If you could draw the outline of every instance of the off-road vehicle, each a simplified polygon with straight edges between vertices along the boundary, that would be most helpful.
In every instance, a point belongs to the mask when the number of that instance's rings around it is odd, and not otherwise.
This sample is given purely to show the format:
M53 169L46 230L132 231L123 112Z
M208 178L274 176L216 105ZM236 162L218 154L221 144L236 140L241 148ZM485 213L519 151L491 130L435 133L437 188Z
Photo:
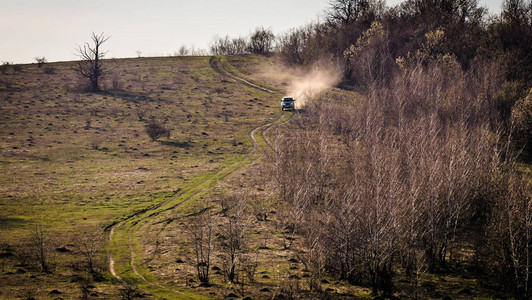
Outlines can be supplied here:
M294 110L295 108L295 100L293 97L285 96L284 98L283 96L281 103L281 107L284 112L285 109Z

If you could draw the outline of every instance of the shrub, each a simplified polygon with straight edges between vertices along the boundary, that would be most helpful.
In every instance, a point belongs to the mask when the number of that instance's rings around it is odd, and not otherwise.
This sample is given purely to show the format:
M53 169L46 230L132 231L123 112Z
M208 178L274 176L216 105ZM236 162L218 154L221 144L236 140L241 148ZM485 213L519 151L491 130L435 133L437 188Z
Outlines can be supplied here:
M155 141L160 138L164 136L168 138L170 137L170 129L166 128L164 125L157 121L153 119L154 120L151 120L149 124L145 127L147 135L151 138L152 141Z
M7 75L8 70L12 65L12 63L8 62L3 62L1 66L0 64L0 72L5 75L6 73Z
M185 56L189 55L190 52L188 48L184 45L183 45L179 48L179 52L178 52L180 56Z
M139 121L145 120L144 119L144 115L145 117L146 111L142 108L140 107L136 109L136 113Z
M38 68L41 68L47 61L45 57L35 57L36 63L37 61Z

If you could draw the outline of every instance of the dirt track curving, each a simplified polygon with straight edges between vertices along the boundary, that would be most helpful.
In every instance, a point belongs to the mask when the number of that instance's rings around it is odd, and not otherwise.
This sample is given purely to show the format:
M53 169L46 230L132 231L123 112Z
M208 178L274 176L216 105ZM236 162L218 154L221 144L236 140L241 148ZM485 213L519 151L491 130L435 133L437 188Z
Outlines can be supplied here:
M289 119L283 120L287 112L283 112L279 117L268 123L256 127L248 133L253 143L253 148L245 157L236 162L231 163L222 167L209 176L175 196L159 204L150 207L125 217L121 220L113 223L106 228L109 232L109 244L112 246L113 239L116 235L114 230L125 230L128 237L131 237L137 224L142 220L147 220L166 211L174 209L206 192L219 184L221 180L243 167L262 157L262 155L252 157L260 151L260 144L257 139L262 138L269 149L273 148L272 144L265 135L265 132L274 126L287 121ZM257 85L245 79L232 74L225 69L219 58L212 56L209 62L212 68L222 76L235 82L267 93L280 95L280 93ZM164 290L181 298L185 297L181 292L164 286L158 283L147 280L138 270L135 263L136 255L133 244L129 244L127 248L129 252L129 268L137 278L153 287ZM109 263L109 272L114 278L123 283L126 281L118 274L115 266L116 262L113 256L113 252L109 251L108 259ZM260 136L255 135L260 130ZM125 225L129 225L128 229Z

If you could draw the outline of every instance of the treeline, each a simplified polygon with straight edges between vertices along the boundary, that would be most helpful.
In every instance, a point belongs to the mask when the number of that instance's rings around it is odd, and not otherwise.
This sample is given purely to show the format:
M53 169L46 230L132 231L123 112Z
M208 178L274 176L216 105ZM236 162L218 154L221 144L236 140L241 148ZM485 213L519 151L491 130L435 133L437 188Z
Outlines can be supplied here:
M275 51L275 36L271 30L272 29L266 29L262 27L258 27L249 37L230 38L229 36L221 37L215 37L209 47L212 54L219 55L251 54L269 55Z
M530 1L522 0L504 0L500 15L489 15L485 8L479 7L477 0L408 0L396 7L391 8L385 7L382 1L374 0L333 0L324 22L292 30L278 37L278 50L286 62L310 65L316 61L328 56L343 60L346 66L346 78L354 84L359 82L352 71L353 63L347 59L345 52L354 46L375 21L381 23L386 35L381 44L375 47L384 47L391 60L408 57L423 47L428 35L441 31L442 41L439 48L434 50L453 55L464 70L468 68L473 62L479 60L497 60L506 70L507 79L523 85L522 90L526 90L532 80L532 56L531 52L532 38L532 5ZM394 68L389 68L386 72L393 72Z
M467 265L478 274L485 274L485 284L499 287L509 297L528 299L532 296L532 185L529 178L520 172L518 159L523 143L530 142L531 106L531 3L522 1L504 1L502 14L487 20L484 10L474 1L422 1L407 1L394 9L386 9L377 2L333 1L328 23L295 30L285 36L278 53L287 61L308 66L323 58L342 60L345 66L345 85L359 91L356 96L340 92L331 92L309 102L302 114L298 114L278 136L276 143L276 170L274 178L277 182L283 220L292 250L297 253L310 273L309 288L319 290L325 274L357 284L370 286L375 293L393 295L397 274L406 274L416 298L421 279L425 273L445 272L457 264Z

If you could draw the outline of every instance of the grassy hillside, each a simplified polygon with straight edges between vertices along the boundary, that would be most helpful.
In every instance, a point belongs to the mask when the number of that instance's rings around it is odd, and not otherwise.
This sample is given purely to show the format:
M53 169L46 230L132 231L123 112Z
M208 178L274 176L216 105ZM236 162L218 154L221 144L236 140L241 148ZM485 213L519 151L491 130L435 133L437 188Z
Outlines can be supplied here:
M23 65L21 71L9 71L0 77L0 108L2 116L0 120L1 158L0 171L0 233L3 250L0 294L21 297L33 293L41 298L55 288L66 298L74 297L80 291L77 283L69 283L76 272L69 262L78 259L78 240L85 234L96 234L115 220L175 196L192 180L217 169L246 155L252 149L248 134L251 129L276 117L278 113L276 97L239 85L225 79L211 68L208 57L186 57L107 60L106 65L108 71L102 93L84 93L74 62L46 64L42 69L32 65ZM56 269L50 274L42 275L31 260L21 263L18 258L29 246L34 228L42 228L47 234L52 245L52 264ZM152 143L145 133L145 126L153 117L172 130L170 137ZM96 287L97 292L108 296L119 291L105 283ZM27 287L28 280L37 283L32 287Z

